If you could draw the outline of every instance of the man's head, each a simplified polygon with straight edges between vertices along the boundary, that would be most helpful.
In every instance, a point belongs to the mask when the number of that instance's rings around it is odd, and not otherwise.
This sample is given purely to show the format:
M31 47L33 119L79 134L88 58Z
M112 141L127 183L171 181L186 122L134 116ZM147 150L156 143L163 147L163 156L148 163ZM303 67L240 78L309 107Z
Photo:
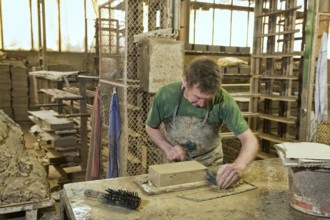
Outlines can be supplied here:
M220 71L218 66L216 62L208 58L204 57L200 57L193 60L187 67L184 73L182 82L185 89L185 96L189 102L196 106L203 107L207 101L211 99L215 93L219 90L221 84L221 80Z

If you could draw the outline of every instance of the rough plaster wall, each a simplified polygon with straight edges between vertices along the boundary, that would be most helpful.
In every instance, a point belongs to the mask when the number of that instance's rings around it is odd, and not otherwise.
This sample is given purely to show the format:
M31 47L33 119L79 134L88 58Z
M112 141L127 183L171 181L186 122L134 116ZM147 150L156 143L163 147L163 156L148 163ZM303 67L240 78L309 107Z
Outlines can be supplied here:
M23 132L18 124L17 124L1 110L0 113L0 184L0 206L15 203L38 202L49 198L49 185L47 181L47 177L46 172L35 156L29 155L24 146Z
M159 88L169 83L181 80L184 68L183 46L182 42L170 39L160 38L150 38L142 41L140 48L140 52L141 58L142 63L140 67L141 74L140 79L143 90L150 93L156 93Z

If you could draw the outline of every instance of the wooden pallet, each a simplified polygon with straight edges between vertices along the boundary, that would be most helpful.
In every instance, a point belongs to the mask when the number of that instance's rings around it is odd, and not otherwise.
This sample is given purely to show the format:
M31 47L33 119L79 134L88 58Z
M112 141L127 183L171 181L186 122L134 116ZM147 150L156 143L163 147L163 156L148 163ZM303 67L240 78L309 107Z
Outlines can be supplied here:
M55 201L51 198L49 198L43 201L26 203L13 204L2 206L0 206L0 214L6 214L20 212L25 211L25 219L28 220L36 220L38 219L37 216L38 209L49 207L53 205Z

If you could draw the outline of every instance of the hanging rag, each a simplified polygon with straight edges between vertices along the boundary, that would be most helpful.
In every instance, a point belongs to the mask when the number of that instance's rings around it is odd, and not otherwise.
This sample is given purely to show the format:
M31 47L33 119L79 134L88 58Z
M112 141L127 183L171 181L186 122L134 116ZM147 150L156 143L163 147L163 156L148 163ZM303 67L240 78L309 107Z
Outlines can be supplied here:
M120 131L121 127L120 116L118 98L118 96L115 88L114 88L110 105L109 120L109 131L108 135L109 141L109 149L108 166L106 178L114 178L119 176L119 169L120 147Z
M101 127L100 106L100 94L99 96L100 90L99 86L98 84L95 91L96 95L95 95L93 103L93 107L91 117L91 135L90 146L88 154L87 168L86 173L86 180L92 180L99 179L100 159L101 137Z
M322 36L322 39L320 48L319 53L316 70L315 87L315 119L317 123L321 123L323 121L327 121L328 119L328 98L327 93L328 95L327 74L328 76L327 69L327 51L328 37L326 32L324 32Z

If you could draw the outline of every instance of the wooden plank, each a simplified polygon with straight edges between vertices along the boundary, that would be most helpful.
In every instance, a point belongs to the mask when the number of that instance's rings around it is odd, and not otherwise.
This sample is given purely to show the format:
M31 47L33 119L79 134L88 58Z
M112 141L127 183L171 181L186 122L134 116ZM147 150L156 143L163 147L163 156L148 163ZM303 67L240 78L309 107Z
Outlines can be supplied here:
M235 98L238 97L242 98L245 97L245 98L248 97L246 98L253 97L259 97L259 94L254 94L247 92L243 93L245 92L239 92L241 93L236 92L235 93L231 93L231 96Z
M235 137L234 133L232 132L223 132L222 131L221 136L222 139L226 139L229 138L227 139ZM252 132L256 135L259 133L256 132Z
M47 148L48 152L46 154L50 165L62 165L67 164L78 163L80 162L79 153L78 153L75 151L68 152L64 153L60 153L54 150L48 149Z
M221 77L224 78L233 78L233 77L238 78L242 78L245 77L243 78L248 77L249 78L253 75L249 74L221 74Z
M265 152L259 150L257 153L256 158L259 159L267 159L276 158L276 156L275 155L269 154Z
M257 135L257 137L262 139L270 141L276 143L281 143L285 142L292 141L294 140L291 138L281 138L277 136L269 134L261 133L263 132L258 132Z
M34 76L39 78L46 79L53 81L61 81L65 78L66 78L70 81L76 81L76 77L78 76L79 72L79 71L64 72L60 71L53 71L41 70L39 71L33 71L29 72L30 77L31 76Z
M267 79L283 80L298 80L299 78L298 76L288 75L269 75L263 74L261 75L253 76L254 78Z
M17 212L25 211L25 219L28 220L37 220L37 213L38 209L44 208L52 206L55 202L52 198L47 198L47 199L37 202L31 202L16 204L11 204L3 206L0 207L0 214L16 213Z
M297 10L302 8L300 7L302 6L296 6L298 7L294 7L283 10L279 10L271 12L260 14L262 15L258 15L255 17L259 18L267 16L276 15L284 14L284 13Z
M83 99L83 97L75 94L58 89L40 89L40 91L51 96L55 99L72 100L79 100Z
M279 32L275 32L264 34L260 34L255 37L265 37L272 36L281 35L292 34L300 32L300 30L298 29L294 29L296 30L285 31Z
M252 55L253 58L280 58L285 57L302 56L303 54L303 52L302 51L298 51L296 52L282 53L282 52L266 53L261 53Z
M287 118L274 115L263 114L259 113L259 117L263 119L271 120L272 121L279 122L287 124L294 124L296 123L296 119L294 118Z
M42 110L40 111L27 111L33 116L29 118L37 124L44 130L48 131L63 130L67 130L74 129L74 123L71 121L67 119L63 118L57 118L58 113L52 110Z
M275 101L281 101L294 102L298 100L298 97L292 96L285 96L271 95L261 94L260 97L260 99L267 99Z

